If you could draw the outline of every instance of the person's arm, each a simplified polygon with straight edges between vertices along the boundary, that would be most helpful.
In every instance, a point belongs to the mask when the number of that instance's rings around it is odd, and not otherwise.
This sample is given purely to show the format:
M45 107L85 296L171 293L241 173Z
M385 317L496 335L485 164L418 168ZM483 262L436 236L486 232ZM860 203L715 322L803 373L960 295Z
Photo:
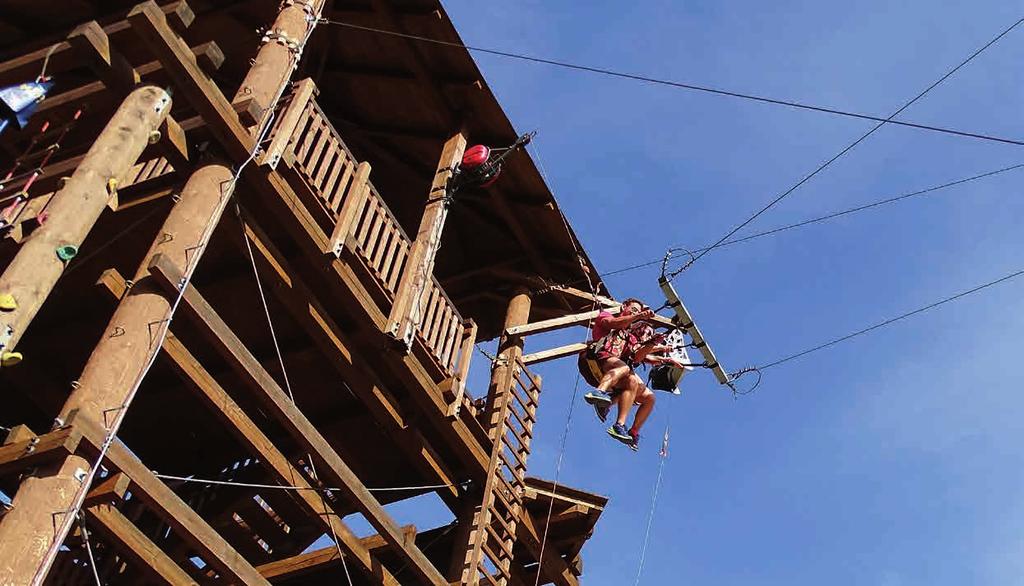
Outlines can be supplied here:
M641 320L650 319L654 317L654 312L651 310L646 310L636 314L621 316L614 316L608 315L603 317L599 316L597 321L609 329L623 329L628 327L634 323Z

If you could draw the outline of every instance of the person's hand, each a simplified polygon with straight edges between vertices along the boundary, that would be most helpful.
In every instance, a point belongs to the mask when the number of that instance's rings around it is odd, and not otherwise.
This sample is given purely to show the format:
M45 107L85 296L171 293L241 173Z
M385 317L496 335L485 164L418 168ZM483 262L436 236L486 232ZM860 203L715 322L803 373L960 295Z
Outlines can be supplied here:
M634 322L639 321L650 320L655 316L654 311L650 309L646 309L632 316Z

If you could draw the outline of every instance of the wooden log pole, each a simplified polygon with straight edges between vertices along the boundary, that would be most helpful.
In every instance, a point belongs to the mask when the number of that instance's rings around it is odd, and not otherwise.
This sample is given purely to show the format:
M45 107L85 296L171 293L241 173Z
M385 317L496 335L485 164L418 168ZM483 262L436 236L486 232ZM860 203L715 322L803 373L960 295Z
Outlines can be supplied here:
M321 10L325 0L291 0L282 2L281 8L274 22L263 35L260 46L252 65L232 101L244 124L251 126L262 120L272 106L279 90L283 84L287 84L300 57L303 45Z
M46 221L23 242L17 254L0 276L0 295L11 295L17 305L13 310L0 312L0 351L8 365L20 359L13 351L19 341L107 205L110 195L111 180L122 182L171 110L171 98L167 92L157 87L145 86L133 91L120 106L66 183L53 197L49 205Z
M169 214L134 279L134 284L122 299L99 342L93 351L74 390L59 415L63 421L76 409L78 416L112 429L123 416L124 408L139 376L148 365L158 340L159 326L168 316L174 297L153 284L147 268L157 253L183 269L195 260L196 246L219 218L229 195L225 190L232 176L231 170L221 165L208 165L197 170L186 183L180 200ZM15 496L12 511L0 521L0 584L28 584L34 575L44 575L53 559L46 554L52 545L61 543L71 525L65 515L86 488L81 482L90 469L91 463L79 456L71 456L24 481Z

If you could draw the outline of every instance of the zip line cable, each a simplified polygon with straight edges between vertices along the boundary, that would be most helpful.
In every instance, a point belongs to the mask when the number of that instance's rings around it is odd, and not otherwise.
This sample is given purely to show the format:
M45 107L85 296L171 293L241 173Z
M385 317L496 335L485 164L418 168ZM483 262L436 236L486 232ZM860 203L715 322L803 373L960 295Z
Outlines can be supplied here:
M845 117L901 126L964 137L1020 146L1024 146L1024 141L986 134L963 131L948 128L902 121L827 107L788 100L779 99L675 81L545 58L475 46L395 31L371 27L330 19L321 19L321 23L345 27L350 29L396 37L514 59L613 77L724 96ZM1023 17L1003 34L1024 21Z
M781 365L787 362L830 347L860 336L902 320L957 300L1018 277L1024 273L1024 268L996 279L899 315L846 335L831 340L802 351L789 355L759 366L744 369L738 374L743 374L747 372L758 372Z
M1024 18L1021 18L986 43L890 115L843 149L775 198L751 216L728 232L714 244L699 254L693 259L672 273L667 276L670 280L700 260L704 255L718 247L736 233L787 197L812 178L850 151L904 111L925 96L932 90L965 66L1023 22Z
M1024 163L1021 163L924 188L903 194L878 200L789 224L738 238L727 240L721 243L718 248L744 243L760 238L772 235L841 217L935 192L1024 168ZM602 277L608 277L664 263L664 257L647 261L604 272ZM688 250L693 253L697 253L711 249L711 245ZM585 282L585 278L559 284L569 286ZM673 251L685 249L677 247L672 247Z
M659 492L663 477L664 466L668 456L669 435L671 426L671 415L672 411L670 409L662 443L662 447L659 453L660 460L658 468L657 479L654 488L650 507L648 515L645 533L642 544L636 577L634 582L634 586L639 586L644 565L658 499Z

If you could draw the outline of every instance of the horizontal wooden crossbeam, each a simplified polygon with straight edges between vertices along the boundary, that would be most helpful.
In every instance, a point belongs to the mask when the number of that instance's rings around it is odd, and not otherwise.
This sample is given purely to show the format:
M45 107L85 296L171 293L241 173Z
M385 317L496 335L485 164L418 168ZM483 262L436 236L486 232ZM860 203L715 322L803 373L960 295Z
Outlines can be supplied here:
M71 427L65 427L40 436L24 439L0 446L0 476L26 469L73 454L77 449L82 438L81 430Z
M340 563L337 547L331 546L322 548L258 566L257 570L270 581L278 582L313 573ZM373 535L360 539L362 546L375 555L390 547L386 540L379 535ZM410 543L414 540L417 532L415 525L406 525L400 529Z

